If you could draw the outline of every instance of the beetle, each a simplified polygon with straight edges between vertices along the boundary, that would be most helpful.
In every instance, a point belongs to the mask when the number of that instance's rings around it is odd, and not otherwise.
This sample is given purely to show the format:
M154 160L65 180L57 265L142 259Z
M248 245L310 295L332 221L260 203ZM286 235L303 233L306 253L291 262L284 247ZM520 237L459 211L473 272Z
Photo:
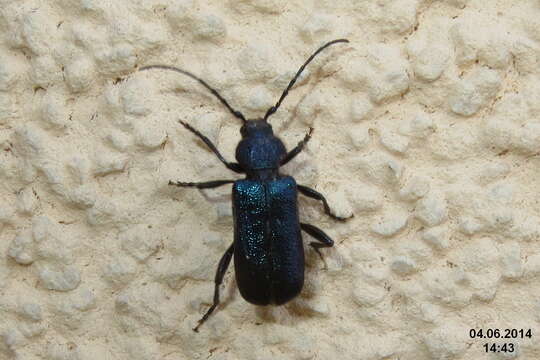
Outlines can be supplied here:
M311 126L303 139L291 150L287 151L282 141L274 133L267 119L275 113L307 65L322 51L333 44L350 42L346 39L337 39L327 43L314 52L299 69L284 91L276 104L268 109L263 118L247 120L241 112L233 109L220 94L203 80L189 72L175 67L164 65L151 65L142 67L138 70L163 69L178 72L197 81L212 93L237 118L244 122L240 130L242 138L236 149L236 162L228 162L209 139L186 122L179 120L183 126L202 140L226 167L234 172L245 174L245 179L233 180L218 180L203 182L177 182L169 181L169 185L202 189L214 188L227 184L233 184L232 193L232 204L234 224L234 240L220 260L216 273L213 303L193 330L197 333L199 328L208 318L220 303L219 289L233 255L236 279L240 293L245 300L256 305L282 305L294 298L300 293L304 282L304 250L302 241L301 230L312 236L317 242L309 243L322 259L320 248L333 246L334 242L325 232L313 225L300 222L298 212L297 197L299 193L322 202L325 213L335 220L343 221L349 218L336 216L332 213L324 196L313 189L296 183L293 177L280 174L279 168L290 161L301 152L313 134Z

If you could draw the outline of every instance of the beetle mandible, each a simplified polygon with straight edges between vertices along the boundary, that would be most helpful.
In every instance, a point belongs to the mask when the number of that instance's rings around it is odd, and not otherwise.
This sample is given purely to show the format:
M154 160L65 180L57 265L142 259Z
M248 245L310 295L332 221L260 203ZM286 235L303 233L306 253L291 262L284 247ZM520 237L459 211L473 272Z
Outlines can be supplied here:
M169 181L169 185L202 189L214 188L227 184L233 183L232 196L232 204L234 223L234 241L222 256L216 272L213 303L193 330L197 332L199 328L208 318L219 304L219 288L234 253L235 274L240 293L245 300L255 305L282 305L297 296L303 287L304 279L304 252L301 234L301 229L318 241L309 244L322 257L319 249L323 247L332 247L334 242L326 233L313 225L299 222L297 199L297 192L322 202L325 213L334 219L342 221L348 219L333 215L324 196L313 189L296 183L293 177L280 174L279 168L286 164L299 154L310 139L313 131L311 127L301 142L294 148L288 152L280 139L274 135L268 118L275 113L307 65L324 49L336 43L348 43L348 39L337 39L327 43L314 52L299 69L275 105L269 108L263 118L247 120L241 112L232 108L220 94L203 80L187 71L166 65L151 65L142 67L138 70L163 69L178 72L197 81L210 91L232 114L244 123L240 130L242 138L236 149L236 163L225 160L216 147L208 138L187 123L180 121L183 126L202 140L227 168L237 173L245 173L245 179L233 180L219 180L204 182L177 182Z

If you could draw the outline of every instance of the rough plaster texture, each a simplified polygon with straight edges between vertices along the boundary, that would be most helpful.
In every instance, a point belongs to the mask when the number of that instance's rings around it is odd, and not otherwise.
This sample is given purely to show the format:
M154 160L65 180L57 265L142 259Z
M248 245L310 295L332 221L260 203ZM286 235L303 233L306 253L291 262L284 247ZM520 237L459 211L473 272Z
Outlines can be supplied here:
M540 359L540 66L540 0L333 0L294 1L276 0L213 1L1 0L0 13L0 358L29 360L150 359L364 359L369 360ZM219 102L189 78L161 71L133 73L138 66L160 63L175 65L201 75L249 117L260 116L277 98L301 63L323 42L343 36L352 43L334 46L313 62L271 123L290 148L302 138L309 124L316 130L307 150L282 170L327 195L335 213L356 216L345 224L330 221L317 202L301 200L301 219L321 226L336 240L336 248L324 250L326 267L311 249L307 253L307 283L301 297L281 308L258 308L241 300L230 270L222 290L223 306L196 335L191 329L212 300L214 274L219 258L233 239L229 188L203 191L167 187L168 180L197 181L234 177L178 120L183 119L207 134L232 161L240 125ZM514 354L484 354L481 340L468 338L469 328L532 328L533 339L517 339Z

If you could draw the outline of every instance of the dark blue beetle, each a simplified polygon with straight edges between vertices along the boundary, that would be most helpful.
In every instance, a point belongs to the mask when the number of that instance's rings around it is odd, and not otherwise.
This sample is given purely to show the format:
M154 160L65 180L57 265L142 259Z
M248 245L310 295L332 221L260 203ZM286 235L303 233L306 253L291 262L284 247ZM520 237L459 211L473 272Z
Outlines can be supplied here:
M140 68L140 70L155 69L163 69L176 71L195 79L213 93L229 110L232 114L243 121L241 130L242 139L235 150L238 163L227 162L208 138L185 122L180 121L183 126L196 135L209 147L226 167L235 172L245 174L247 178L240 180L221 180L205 182L170 182L168 184L183 187L195 187L200 189L213 188L234 182L233 191L234 242L226 251L219 263L215 279L215 288L213 304L208 310L193 330L197 330L219 304L219 288L234 253L235 259L235 271L237 283L242 297L251 303L258 305L281 305L291 300L300 293L304 282L304 252L301 234L301 229L319 241L310 243L320 256L319 248L333 246L333 240L319 228L299 221L297 202L297 192L323 202L325 213L337 220L346 220L332 214L323 195L308 187L296 184L294 177L281 175L278 169L299 154L312 135L312 127L304 138L295 148L288 152L280 139L273 134L272 126L266 121L278 108L304 69L318 53L332 44L349 42L345 38L329 42L317 50L300 68L283 93L278 102L267 111L263 119L246 120L242 113L233 109L218 92L201 79L186 71L173 67L161 65L153 65Z

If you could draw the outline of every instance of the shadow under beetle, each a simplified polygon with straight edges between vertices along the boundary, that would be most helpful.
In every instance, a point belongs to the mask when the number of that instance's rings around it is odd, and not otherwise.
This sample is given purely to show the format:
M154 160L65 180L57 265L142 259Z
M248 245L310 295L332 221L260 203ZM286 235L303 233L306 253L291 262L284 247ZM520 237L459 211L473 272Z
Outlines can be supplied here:
M349 43L347 39L339 39L327 43L314 52L299 69L275 105L269 108L262 119L247 120L241 112L233 109L221 95L203 80L188 72L174 67L163 65L152 65L143 67L138 70L160 69L171 70L185 75L199 82L221 101L234 116L242 120L243 124L240 130L242 138L236 149L236 163L226 161L211 141L205 136L185 122L179 121L183 126L201 139L227 168L237 173L244 173L247 178L236 180L220 180L204 182L175 182L169 181L169 185L202 189L214 188L227 184L234 183L232 191L232 204L234 223L234 241L221 258L216 273L213 303L193 330L197 332L199 327L203 324L219 304L219 289L233 254L237 284L242 297L250 303L258 305L281 305L296 297L301 291L304 281L304 252L301 234L301 229L318 241L309 243L322 258L319 248L333 246L333 240L319 228L299 221L297 201L297 192L322 202L325 213L334 219L342 221L347 219L332 214L324 196L313 189L296 183L293 177L280 174L278 169L287 163L300 153L311 137L314 128L309 129L303 140L294 148L288 152L280 139L274 135L268 119L276 111L305 68L322 50L336 43Z

